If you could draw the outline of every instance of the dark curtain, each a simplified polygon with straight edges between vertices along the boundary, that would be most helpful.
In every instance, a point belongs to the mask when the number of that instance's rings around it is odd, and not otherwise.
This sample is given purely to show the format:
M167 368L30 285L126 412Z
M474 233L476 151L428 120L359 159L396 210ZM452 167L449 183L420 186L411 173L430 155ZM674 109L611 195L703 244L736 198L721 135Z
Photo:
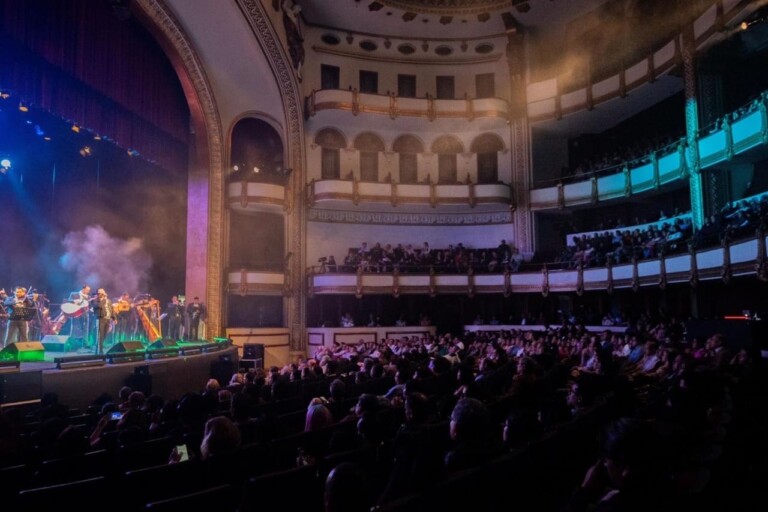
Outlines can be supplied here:
M189 112L178 78L164 53L142 26L134 18L120 19L114 15L107 1L90 0L5 0L0 5L0 24L4 39L0 47L0 87L37 106L111 139L123 148L135 150L166 168L177 171L186 170Z

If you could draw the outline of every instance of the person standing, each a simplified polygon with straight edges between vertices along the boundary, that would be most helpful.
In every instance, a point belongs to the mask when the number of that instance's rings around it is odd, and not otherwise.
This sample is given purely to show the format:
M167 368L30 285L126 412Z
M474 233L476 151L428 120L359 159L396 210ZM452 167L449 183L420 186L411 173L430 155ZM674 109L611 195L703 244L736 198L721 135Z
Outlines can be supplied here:
M100 287L97 291L97 296L93 307L93 311L98 321L97 345L96 354L103 354L104 342L108 334L113 321L115 321L115 317L111 303L104 289Z
M28 337L29 321L33 315L35 306L31 298L27 294L27 290L22 287L16 287L15 292L13 297L8 297L3 304L9 316L9 319L4 342L4 346L8 346L11 343L18 341L24 342L28 341Z
M204 321L206 312L203 304L199 302L199 297L194 297L192 302L189 303L186 308L186 312L189 323L189 339L193 341L199 340L199 327L200 321Z
M68 301L78 307L71 317L72 321L70 325L70 336L74 338L80 337L87 346L89 342L88 338L89 334L89 315L88 311L91 298L91 287L85 283L80 290L70 293Z
M168 319L168 337L173 340L180 340L180 332L183 319L184 308L179 301L178 296L174 295L171 299L171 302L167 305L166 312Z
M134 331L135 321L133 321L133 306L132 301L128 293L123 293L113 309L117 322L115 333L113 337L113 341L119 341L128 339L134 336Z

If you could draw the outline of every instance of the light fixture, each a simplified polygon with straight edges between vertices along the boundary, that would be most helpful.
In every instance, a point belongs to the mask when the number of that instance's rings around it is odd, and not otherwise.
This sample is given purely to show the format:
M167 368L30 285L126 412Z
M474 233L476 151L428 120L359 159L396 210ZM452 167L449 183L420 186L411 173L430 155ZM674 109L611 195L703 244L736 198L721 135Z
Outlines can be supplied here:
M254 166L253 168L253 172L256 174L257 174L261 171L260 170L258 166Z
M0 161L0 168L2 168L3 172L4 172L10 169L12 164L10 160L11 159L5 158L1 160Z
M236 163L233 167L233 171L239 171L239 167Z
M128 149L127 152L128 155L132 157L140 155L139 154L139 152L133 149Z
M21 112L27 112L29 111L29 107L23 102L20 102L18 107Z
M80 128L77 124L73 124L71 128L72 131L76 133L78 133L80 132Z
M95 134L93 138L94 140L98 141L102 140L101 136L97 134Z
M81 156L86 157L91 156L92 154L92 149L89 147L91 146L83 146L85 147L81 148L79 152Z
M0 98L2 99L6 99L10 97L10 94L6 91L0 91Z

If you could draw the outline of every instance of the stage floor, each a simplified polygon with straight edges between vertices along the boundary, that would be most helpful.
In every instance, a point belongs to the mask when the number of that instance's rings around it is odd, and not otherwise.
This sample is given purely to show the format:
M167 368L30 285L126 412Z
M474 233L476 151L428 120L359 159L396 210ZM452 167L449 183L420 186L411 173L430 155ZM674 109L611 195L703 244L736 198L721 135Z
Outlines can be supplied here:
M238 351L230 341L214 343L181 343L176 347L148 350L121 350L119 346L108 349L106 355L96 356L92 350L82 348L68 351L57 351L45 350L39 360L3 360L0 364L0 407L36 401L46 392L57 393L60 402L70 407L85 409L103 392L116 397L121 387L140 382L165 399L178 398L191 391L202 391L209 378L227 379L221 384L226 385L231 375L238 370Z

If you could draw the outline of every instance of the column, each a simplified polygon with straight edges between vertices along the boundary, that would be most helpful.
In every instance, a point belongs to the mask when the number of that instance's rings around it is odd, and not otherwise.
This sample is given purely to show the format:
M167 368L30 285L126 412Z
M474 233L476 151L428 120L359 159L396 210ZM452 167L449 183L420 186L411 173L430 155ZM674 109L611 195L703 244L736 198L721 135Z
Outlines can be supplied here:
M692 24L688 24L683 28L681 53L684 76L685 102L686 134L687 145L686 156L686 162L688 169L690 198L694 229L699 230L704 223L705 217L703 195L702 178L700 172L700 163L698 147L699 123L695 61L696 50L694 33Z

